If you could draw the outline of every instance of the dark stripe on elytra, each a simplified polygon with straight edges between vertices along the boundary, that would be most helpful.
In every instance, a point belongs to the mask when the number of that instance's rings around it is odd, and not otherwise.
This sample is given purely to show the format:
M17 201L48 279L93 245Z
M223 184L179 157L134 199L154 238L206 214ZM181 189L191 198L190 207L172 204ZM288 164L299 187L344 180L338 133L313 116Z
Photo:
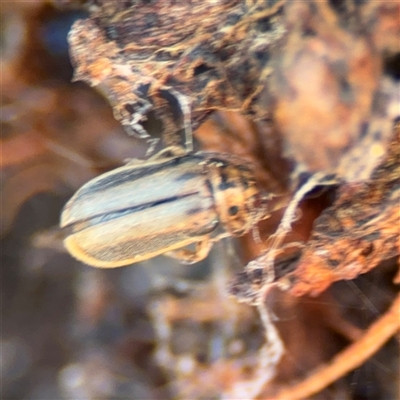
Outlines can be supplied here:
M123 184L128 181L133 181L139 178L144 178L148 176L152 175L167 168L174 168L188 161L192 157L181 157L168 160L166 162L158 164L148 166L144 163L143 165L133 169L124 171L118 171L111 175L103 178L96 182L92 184L87 188L85 188L81 195L84 195L86 191L90 191L90 194L97 192L101 192L119 185Z
M181 199L195 195L197 196L199 194L196 192L179 196L175 196L157 201L158 202L151 202L140 205L139 206L129 207L117 211L111 212L107 212L107 214L99 214L86 219L79 220L76 224L78 226L82 225L82 229L73 232L78 232L85 229L87 227L95 226L108 221L123 217L123 216L154 207L164 204L171 203ZM73 222L71 225L67 225L65 228L75 225Z
M197 171L195 172L185 172L180 175L174 180L177 182L184 182L192 179L200 177L199 176L199 172Z
M204 208L196 207L185 211L185 214L188 215L194 215L204 211Z

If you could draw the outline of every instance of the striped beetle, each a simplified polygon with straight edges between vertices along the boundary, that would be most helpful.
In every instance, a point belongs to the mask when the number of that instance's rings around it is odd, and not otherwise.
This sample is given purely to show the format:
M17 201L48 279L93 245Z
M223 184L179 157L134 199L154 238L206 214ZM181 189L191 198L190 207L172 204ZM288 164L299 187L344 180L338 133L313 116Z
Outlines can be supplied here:
M165 254L178 259L184 263L190 264L204 259L215 241L225 237L243 235L261 220L268 217L267 204L270 197L259 189L249 164L238 157L219 153L202 152L146 161L142 163L128 164L104 174L90 181L80 188L63 208L60 226L69 233L63 242L68 251L77 259L95 267L114 268L149 259L158 255ZM183 248L191 244L196 244L195 251Z

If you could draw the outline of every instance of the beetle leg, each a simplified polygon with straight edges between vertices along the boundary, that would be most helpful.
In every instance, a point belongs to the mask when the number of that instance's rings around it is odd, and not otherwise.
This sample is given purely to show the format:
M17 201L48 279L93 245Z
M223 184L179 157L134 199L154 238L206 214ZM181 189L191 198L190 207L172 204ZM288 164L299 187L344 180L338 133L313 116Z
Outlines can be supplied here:
M185 155L185 151L182 147L178 146L168 146L149 158L147 161L157 160L161 158L173 158Z
M214 242L207 237L203 239L196 243L196 248L194 251L183 249L174 250L164 253L168 256L174 258L178 260L184 264L193 264L202 260L206 258Z
M155 161L158 161L164 159L174 158L185 155L185 150L178 146L170 146L163 149L154 155L147 159L143 159L129 158L124 160L127 166L145 165L144 164L148 165Z
M126 166L134 166L144 164L147 160L138 159L134 158L127 158L122 161L124 162Z

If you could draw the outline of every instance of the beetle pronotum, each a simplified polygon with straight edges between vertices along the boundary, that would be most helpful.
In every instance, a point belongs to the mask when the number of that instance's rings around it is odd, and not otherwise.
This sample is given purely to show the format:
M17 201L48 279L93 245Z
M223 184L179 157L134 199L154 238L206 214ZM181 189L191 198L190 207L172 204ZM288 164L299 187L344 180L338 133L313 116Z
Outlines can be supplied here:
M61 227L69 231L64 243L67 249L74 257L92 266L109 268L122 266L148 259L161 254L167 254L189 264L196 262L206 257L213 243L223 237L243 235L262 219L267 217L267 203L270 197L261 191L257 185L249 165L236 157L218 153L199 153L123 166L102 175L90 181L77 191L64 207L61 218ZM191 244L196 244L196 250L192 251L182 248Z

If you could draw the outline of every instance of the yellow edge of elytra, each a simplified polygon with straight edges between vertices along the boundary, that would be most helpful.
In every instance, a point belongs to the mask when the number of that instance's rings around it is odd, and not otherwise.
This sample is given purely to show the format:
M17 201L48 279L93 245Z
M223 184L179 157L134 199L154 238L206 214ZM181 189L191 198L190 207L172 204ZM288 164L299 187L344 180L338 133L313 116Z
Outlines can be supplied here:
M173 250L179 249L186 246L198 241L198 238L188 238L187 240L176 243L176 245L172 245L157 251L139 255L136 255L131 258L127 258L123 260L117 261L108 261L100 260L87 254L76 242L73 237L69 237L64 240L64 245L70 254L79 261L94 267L101 268L114 268L126 266L142 261L147 260Z

